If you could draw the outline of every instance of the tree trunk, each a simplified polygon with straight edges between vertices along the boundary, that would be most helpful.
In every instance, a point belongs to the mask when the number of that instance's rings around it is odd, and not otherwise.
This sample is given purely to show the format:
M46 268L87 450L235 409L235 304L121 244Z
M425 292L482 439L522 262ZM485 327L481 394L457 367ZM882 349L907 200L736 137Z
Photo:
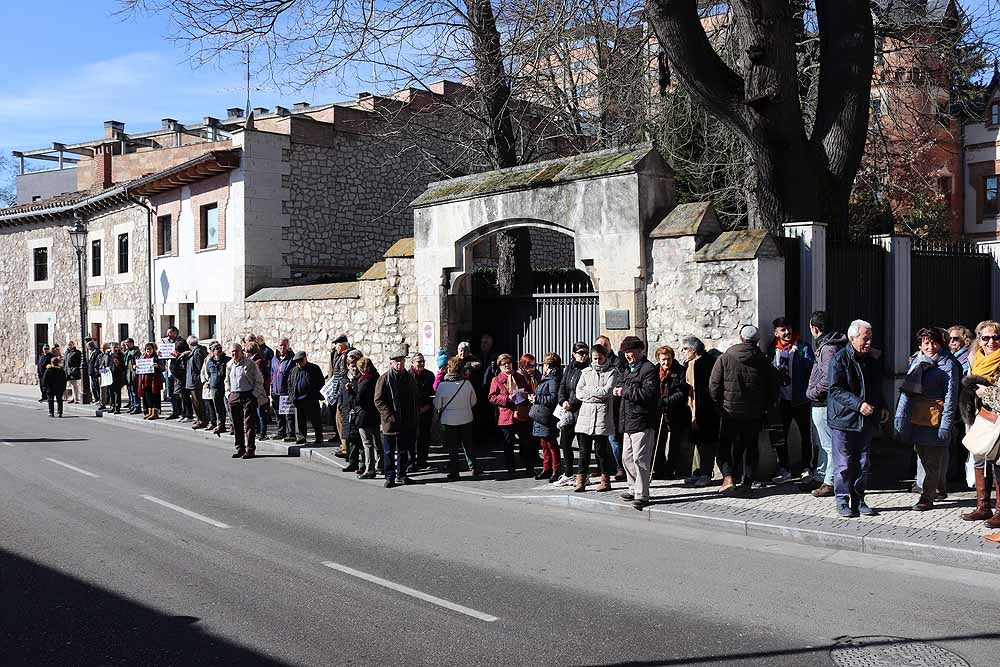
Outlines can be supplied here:
M530 262L531 246L531 239L527 229L521 228L498 232L496 236L498 251L497 278L497 287L499 295L531 294L533 287L532 267Z

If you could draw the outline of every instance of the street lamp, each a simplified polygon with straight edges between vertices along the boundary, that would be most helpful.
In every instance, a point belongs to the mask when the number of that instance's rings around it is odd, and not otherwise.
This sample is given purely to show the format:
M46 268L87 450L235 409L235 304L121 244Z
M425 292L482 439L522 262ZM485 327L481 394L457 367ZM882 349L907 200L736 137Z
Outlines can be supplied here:
M80 216L76 216L74 226L67 228L71 243L76 253L78 270L79 303L80 325L80 345L82 358L81 369L83 392L82 400L84 404L91 403L90 377L86 362L89 355L89 350L85 343L86 331L85 297L84 288L83 255L87 239L87 228Z

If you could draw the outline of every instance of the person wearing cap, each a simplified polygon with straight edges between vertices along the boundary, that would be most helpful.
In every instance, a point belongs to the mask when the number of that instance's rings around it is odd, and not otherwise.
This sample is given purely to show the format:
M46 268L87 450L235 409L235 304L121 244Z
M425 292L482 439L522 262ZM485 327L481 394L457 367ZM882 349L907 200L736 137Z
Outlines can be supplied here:
M622 499L631 502L635 509L640 510L649 504L651 465L657 429L660 417L660 382L657 367L645 357L645 345L637 336L625 336L620 348L627 364L611 394L620 400L618 426L622 433L622 463L626 471L628 487L621 495Z
M343 416L344 438L348 445L348 466L342 470L345 472L357 472L365 467L364 456L360 430L358 398L357 384L361 374L358 364L363 355L357 350L352 350L347 356L345 376L336 400L337 407Z
M590 348L585 342L575 342L572 348L572 358L571 363L567 364L558 390L557 401L561 408L572 416L564 420L559 430L559 445L561 452L560 465L560 476L553 475L550 481L565 486L573 483L574 460L575 422L582 404L576 393L583 371L590 366Z
M394 487L398 478L402 484L414 484L407 474L409 459L412 454L418 423L418 389L414 378L404 367L408 351L404 348L397 349L390 358L390 369L378 378L375 388L374 403L380 414L383 446L383 462L386 488Z
M346 359L349 352L354 349L350 344L346 333L342 333L333 340L333 349L330 354L330 371L327 379L334 379L333 391L335 395L339 395L340 387L346 371ZM343 441L343 416L337 406L331 406L331 410L334 412L337 435L341 440L337 455L346 459L348 455L347 443Z
M889 417L881 387L883 378L881 363L871 355L872 325L864 320L854 320L848 329L849 344L837 352L830 361L828 381L827 416L833 439L834 490L838 515L845 518L876 514L865 502L865 495L869 470L869 447L880 423L887 421Z
M298 445L307 443L308 422L312 423L315 434L315 444L320 446L323 442L323 427L320 408L320 402L323 398L321 391L324 385L322 370L315 364L309 362L305 351L298 351L293 356L293 361L299 372L295 375L294 384L289 385L289 399L295 407L299 436L296 441Z
M750 497L754 472L758 459L758 440L766 410L777 400L778 384L777 372L759 347L759 330L754 325L745 325L739 331L740 343L732 346L721 356L713 367L709 385L710 395L718 413L721 417L719 458L724 481L719 493L741 497Z
M244 354L242 346L238 343L230 345L231 359L226 366L224 386L227 400L231 414L236 451L232 457L236 458L253 459L255 454L255 440L257 423L256 408L267 402L267 391L258 367Z
M419 471L427 467L431 435L431 427L433 419L433 405L435 374L427 370L424 356L418 352L411 357L411 363L409 371L413 378L417 389L418 419L418 427L416 432L415 457L408 469L410 473Z

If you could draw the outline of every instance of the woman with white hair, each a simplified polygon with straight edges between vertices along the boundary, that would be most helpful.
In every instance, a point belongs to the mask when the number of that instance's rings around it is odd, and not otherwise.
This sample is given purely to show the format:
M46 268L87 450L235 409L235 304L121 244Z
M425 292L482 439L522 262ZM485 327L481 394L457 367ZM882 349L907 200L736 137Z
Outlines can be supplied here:
M699 464L689 477L684 480L685 485L701 488L709 485L713 480L719 433L719 418L709 391L709 383L715 358L707 353L703 342L695 336L688 336L682 340L681 353L685 370L685 380L690 388L687 400L691 415L691 428L688 437L698 453Z

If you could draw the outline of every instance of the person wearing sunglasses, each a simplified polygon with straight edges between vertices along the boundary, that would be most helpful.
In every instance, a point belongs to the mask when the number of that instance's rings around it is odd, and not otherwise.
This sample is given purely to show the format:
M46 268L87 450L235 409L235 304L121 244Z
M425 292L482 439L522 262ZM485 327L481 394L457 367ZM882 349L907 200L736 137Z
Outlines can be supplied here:
M967 327L960 325L954 325L948 329L948 347L952 354L963 367L963 374L968 374L970 370L971 358L971 352L973 348L974 334Z
M971 426L987 392L994 389L1000 376L1000 323L987 319L976 326L976 349L970 354L971 359L969 375L962 380L962 394L960 400L960 410L967 429ZM974 511L960 515L965 521L985 521L987 526L992 529L1000 528L1000 510L994 512L991 506L991 487L996 489L998 498L1000 498L1000 486L996 479L996 468L981 457L974 457L974 469L977 504Z

